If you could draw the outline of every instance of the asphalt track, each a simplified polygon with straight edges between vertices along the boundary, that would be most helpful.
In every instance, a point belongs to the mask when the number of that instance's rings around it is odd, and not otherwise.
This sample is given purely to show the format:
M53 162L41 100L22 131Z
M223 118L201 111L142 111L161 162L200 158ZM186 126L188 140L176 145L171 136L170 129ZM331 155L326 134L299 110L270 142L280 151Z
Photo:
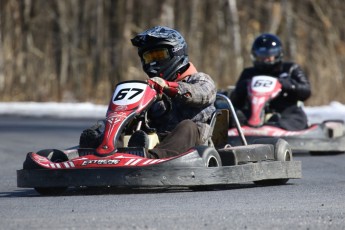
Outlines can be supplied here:
M288 184L283 186L259 187L251 183L231 186L211 191L167 190L120 190L110 189L102 191L91 189L68 190L63 196L51 197L41 197L32 189L16 188L16 170L21 168L27 152L48 148L65 148L77 145L80 131L94 123L94 119L86 120L66 119L14 117L0 117L0 229L154 229L309 229L345 229L345 154L316 156L305 154L294 155L294 159L302 162L302 179L290 180Z

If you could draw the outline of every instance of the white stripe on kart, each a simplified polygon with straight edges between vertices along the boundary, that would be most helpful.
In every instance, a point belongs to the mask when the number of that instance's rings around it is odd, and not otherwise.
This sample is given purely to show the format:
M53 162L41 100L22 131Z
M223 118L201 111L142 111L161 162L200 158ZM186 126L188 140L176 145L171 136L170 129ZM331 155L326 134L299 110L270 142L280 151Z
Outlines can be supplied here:
M126 161L125 165L128 165L132 163L135 159L131 158L133 159L130 159L127 163Z
M143 165L149 164L149 163L154 160L150 159L148 161L147 159L144 163L143 161Z
M141 161L143 159L138 159L136 160L132 163L129 165L135 165Z
M154 160L148 164L153 164L156 163L161 161L158 159L156 159Z

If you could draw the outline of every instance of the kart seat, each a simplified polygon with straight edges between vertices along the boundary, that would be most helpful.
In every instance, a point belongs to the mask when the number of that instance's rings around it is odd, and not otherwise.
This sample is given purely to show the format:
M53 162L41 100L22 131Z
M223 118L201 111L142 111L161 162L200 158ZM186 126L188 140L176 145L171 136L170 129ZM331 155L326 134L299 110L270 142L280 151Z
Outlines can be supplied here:
M227 143L227 135L229 120L229 110L225 109L217 109L213 114L210 120L211 132L211 137L208 142L208 145L217 148L223 148Z

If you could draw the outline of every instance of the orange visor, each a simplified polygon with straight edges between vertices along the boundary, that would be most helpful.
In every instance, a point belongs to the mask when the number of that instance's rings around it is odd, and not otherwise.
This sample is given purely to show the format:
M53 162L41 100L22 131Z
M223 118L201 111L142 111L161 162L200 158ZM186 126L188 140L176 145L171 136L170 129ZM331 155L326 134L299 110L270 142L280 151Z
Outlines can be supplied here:
M151 63L157 61L157 62L160 61L171 58L169 52L167 48L157 48L159 49L155 49L144 52L142 56L145 64Z

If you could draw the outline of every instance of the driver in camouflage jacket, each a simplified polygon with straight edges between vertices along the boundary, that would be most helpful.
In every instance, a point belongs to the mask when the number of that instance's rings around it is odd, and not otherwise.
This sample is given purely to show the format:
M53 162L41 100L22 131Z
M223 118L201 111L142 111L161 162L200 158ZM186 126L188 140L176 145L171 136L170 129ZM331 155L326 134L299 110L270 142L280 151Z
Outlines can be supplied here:
M180 33L173 29L167 27L157 26L145 31L137 35L131 40L133 45L138 48L138 54L141 60L143 69L149 77L147 81L150 86L155 89L163 99L154 103L148 112L149 123L150 127L155 128L159 137L160 141L154 148L146 151L146 157L151 158L163 158L172 157L185 152L194 146L206 144L211 135L211 131L209 123L212 115L215 111L214 103L217 91L214 82L210 76L204 73L197 71L193 64L189 61L186 42ZM100 143L99 139L102 134L98 125L83 131L80 140L80 146L93 148L97 147ZM146 145L146 133L140 130L133 133L128 143L128 146ZM95 136L90 139L90 133Z
M214 103L216 96L216 87L211 77L204 73L198 72L192 63L189 62L186 42L180 33L173 29L166 27L156 26L145 31L137 35L131 40L133 45L138 47L138 54L141 60L143 69L149 77L148 83L160 94L166 94L171 100L171 109L167 109L168 105L161 101L157 102L148 113L151 121L150 125L157 130L161 142L152 149L148 151L148 157L153 158L165 158L178 155L197 145L204 144L211 135L210 127L208 123L212 115L215 110Z

